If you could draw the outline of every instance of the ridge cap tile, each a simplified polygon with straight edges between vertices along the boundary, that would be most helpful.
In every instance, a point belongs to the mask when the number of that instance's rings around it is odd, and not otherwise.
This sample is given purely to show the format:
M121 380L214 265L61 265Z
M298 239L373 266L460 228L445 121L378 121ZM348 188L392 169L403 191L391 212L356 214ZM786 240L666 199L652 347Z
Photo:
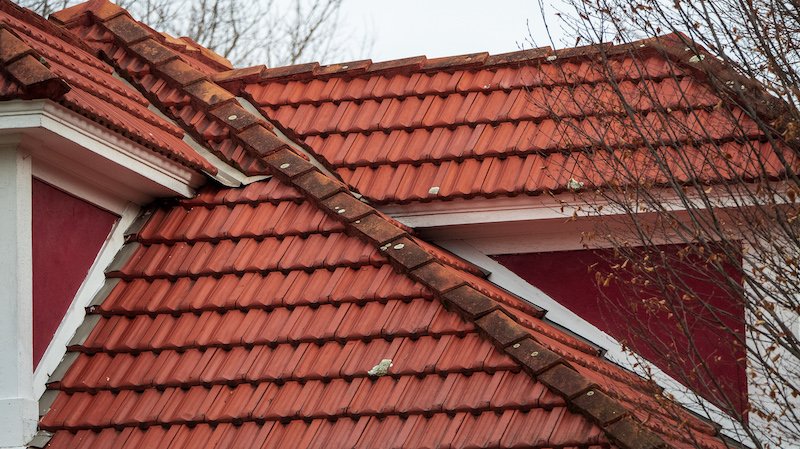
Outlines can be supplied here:
M458 275L456 270L437 258L432 262L421 266L413 270L409 273L412 278L424 284L438 292L440 295L445 293L467 283L462 277Z
M371 241L376 245L381 246L394 241L403 236L407 235L406 231L382 217L376 212L354 221L352 227L365 238Z
M499 308L475 320L476 325L493 341L495 341L501 348L505 348L530 336L529 331L519 324L502 308Z
M179 55L164 45L158 42L151 36L147 39L138 42L131 45L127 45L126 48L143 59L149 64L153 66L158 66L175 59L181 58Z
M586 392L572 399L571 405L587 416L591 416L596 423L601 427L605 427L622 418L629 413L617 400L612 398L602 391L598 389L591 389Z
M269 127L271 126L262 119L248 111L237 102L228 102L211 110L210 113L221 122L230 127L237 132L241 132L252 126L259 124Z
M277 172L290 179L295 178L315 170L314 165L293 151L288 146L280 149L264 157L265 163L272 168L273 172Z
M510 356L516 360L525 367L535 376L547 370L560 363L564 363L564 359L559 355L539 344L535 339L528 335L527 337L509 346L506 350Z
M126 10L107 0L90 0L64 9L50 14L49 18L60 25L66 26L78 21L88 14L92 15L101 21L107 21L123 14L129 14Z
M320 205L331 214L334 214L347 223L352 222L361 218L365 217L374 211L371 207L358 199L348 192L339 192L321 202Z
M470 285L464 285L444 294L443 297L447 302L456 307L466 315L474 319L479 318L500 308L495 300L479 291L474 287Z
M557 364L539 374L537 379L566 399L570 400L596 386L584 376L570 366L563 364Z
M34 50L17 36L16 33L2 24L0 24L0 64L8 64L28 54L33 54Z
M204 78L202 78L190 84L181 87L186 93L205 107L214 108L223 103L227 103L235 101L235 97L228 91L224 89L215 83Z
M431 254L413 241L408 237L403 237L381 247L381 251L391 260L405 269L410 271L429 263L437 259Z
M206 78L207 76L181 59L174 59L154 69L175 82L178 86L182 87L197 82Z
M622 447L626 449L659 449L672 447L664 442L659 436L652 431L644 427L632 417L626 416L604 428L608 436L614 441Z
M151 33L128 15L119 15L105 22L104 25L111 33L125 45L132 45L145 40L151 37Z
M14 30L0 24L0 71L5 72L22 88L24 98L44 98L59 99L72 89L70 85L62 78L51 71L45 59L37 53L34 49L18 36Z

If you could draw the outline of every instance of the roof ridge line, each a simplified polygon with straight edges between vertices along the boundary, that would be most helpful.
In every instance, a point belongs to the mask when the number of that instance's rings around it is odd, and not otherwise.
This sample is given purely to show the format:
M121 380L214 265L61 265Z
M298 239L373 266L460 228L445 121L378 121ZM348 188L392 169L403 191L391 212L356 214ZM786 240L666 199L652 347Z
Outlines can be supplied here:
M374 62L370 59L352 61L322 65L317 62L305 63L268 68L265 64L242 68L236 68L214 75L214 80L221 83L240 81L250 82L264 80L286 80L323 79L331 77L401 73L408 70L419 71L459 70L466 69L494 67L526 63L559 53L548 46L545 46L494 55L484 52L433 58L428 58L424 55L400 58L384 61Z
M377 247L397 271L428 287L445 306L476 326L480 333L517 362L527 373L564 399L569 407L603 429L607 437L624 449L650 449L670 447L658 434L643 425L631 410L572 367L572 363L540 344L526 327L518 323L506 306L472 285L445 261L425 250L406 228L354 195L343 182L324 173L320 168L293 148L290 139L276 135L271 125L246 109L234 96L211 79L181 61L178 53L155 41L136 21L118 21L110 27L108 22L121 14L106 19L98 18L123 46L147 62L152 70L167 78L229 130L229 138L235 139L249 153L256 156L258 164L248 168L260 174L269 174L300 191L324 211L344 224L347 233Z
M271 81L322 79L331 77L402 73L407 71L420 72L430 72L448 70L481 69L530 64L538 61L551 62L556 60L590 58L599 55L616 55L632 51L655 50L665 52L672 56L678 56L679 52L672 48L676 41L676 32L651 38L647 38L619 44L603 43L557 49L547 46L537 47L492 55L485 52L430 58L423 55L375 62L370 59L322 65L317 62L305 63L269 68L263 64L242 68L236 68L214 75L214 81L222 83Z
M233 67L228 59L187 37L176 37L154 30L147 25L133 18L127 10L107 0L90 0L83 2L53 13L49 16L49 20L64 28L70 28L91 16L104 23L120 16L126 16L142 28L147 31L150 37L157 38L161 43L174 49L183 48L184 53L191 53L192 57L198 57L204 62L220 70L229 70Z
M23 91L22 99L33 99L46 98L57 100L71 90L70 84L50 70L45 59L26 43L11 29L0 23L0 72L10 77Z

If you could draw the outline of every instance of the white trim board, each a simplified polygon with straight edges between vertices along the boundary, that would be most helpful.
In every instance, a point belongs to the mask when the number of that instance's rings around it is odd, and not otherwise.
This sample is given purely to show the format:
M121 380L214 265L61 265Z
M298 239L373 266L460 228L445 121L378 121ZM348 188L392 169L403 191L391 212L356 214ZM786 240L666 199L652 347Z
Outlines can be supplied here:
M194 195L194 190L206 181L205 175L131 141L112 131L49 100L0 102L1 134L23 134L21 146L36 159L46 162L102 188L112 190L116 195L140 204L155 197L166 197L173 196L190 197Z
M504 223L517 223L548 220L582 219L589 217L598 217L625 216L627 212L601 195L590 192L566 192L555 195L540 194L536 196L522 195L511 197L456 199L446 201L418 202L402 205L392 204L380 206L380 210L404 224L417 230L429 228L464 227ZM717 192L710 192L707 197L714 207L723 209L745 207L753 205L755 201L751 193L735 194L726 190L733 187L728 186ZM685 203L670 189L663 189L653 192L658 198L661 207L668 211L677 212L686 210ZM705 209L706 205L701 197L690 197L685 199L692 204L692 208ZM786 203L786 198L774 198L775 204ZM641 204L641 213L652 213L646 209L647 204ZM780 184L775 184L776 191L781 191Z

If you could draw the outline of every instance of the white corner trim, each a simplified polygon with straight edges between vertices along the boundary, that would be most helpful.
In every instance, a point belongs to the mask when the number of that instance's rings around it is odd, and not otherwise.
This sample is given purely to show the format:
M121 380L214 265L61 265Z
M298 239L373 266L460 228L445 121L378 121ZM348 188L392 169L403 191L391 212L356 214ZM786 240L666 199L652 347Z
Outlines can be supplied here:
M673 396L676 401L699 415L708 418L722 426L723 433L730 438L749 444L746 434L738 423L716 406L696 394L656 366L640 357L635 357L623 348L617 340L582 318L536 287L532 285L476 248L472 247L468 241L460 240L445 240L433 242L481 268L490 272L489 280L521 298L546 311L546 319L571 331L605 350L604 358L644 378L654 378L667 394Z
M85 315L85 309L90 303L94 295L103 287L105 280L105 270L123 245L125 232L137 217L140 210L137 205L129 203L112 228L106 240L102 246L87 275L74 297L61 322L34 372L33 378L34 386L34 395L37 399L44 393L47 380L59 364L65 353L67 345L79 326L83 323Z
M31 300L33 287L32 278L32 211L29 199L31 195L31 158L18 150L13 141L0 145L0 208L4 216L0 223L0 291L4 292L0 306L0 377L0 447L12 447L27 443L36 434L37 409L31 377L32 357L32 339L33 309Z
M172 194L187 197L193 196L195 188L201 185L205 180L205 176L155 152L131 141L91 120L48 100L16 100L0 103L0 132L34 132L38 130L46 130L89 151L158 185ZM47 159L52 148L38 148L34 145L25 149L38 158ZM36 136L41 140L43 136Z

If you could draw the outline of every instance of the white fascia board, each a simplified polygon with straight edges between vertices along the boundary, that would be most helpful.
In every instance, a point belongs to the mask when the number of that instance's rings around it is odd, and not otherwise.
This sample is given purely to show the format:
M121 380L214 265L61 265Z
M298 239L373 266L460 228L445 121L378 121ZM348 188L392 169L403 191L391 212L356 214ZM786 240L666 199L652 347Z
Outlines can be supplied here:
M130 189L143 189L143 196L175 196L190 197L194 195L194 189L206 182L206 177L202 174L125 138L93 121L48 100L17 100L0 103L0 132L5 134L20 133L32 138L32 143L23 142L23 147L37 159L50 160L60 168L64 162L93 162L98 174L102 176L105 171L129 172L121 179L117 173L106 173L112 183L127 184ZM61 148L71 144L84 150L82 154L75 154L75 148ZM56 145L42 148L41 142Z
M66 352L68 343L84 320L86 307L90 304L95 294L105 285L105 269L112 261L124 244L126 231L137 218L140 210L136 204L128 203L126 208L119 214L120 218L114 225L105 241L60 323L34 372L33 379L34 397L38 398L45 392L47 380L58 366Z
M503 223L528 222L532 221L624 215L628 212L601 195L588 192L575 193L566 192L556 195L547 195L486 198L458 199L401 205L391 205L381 206L380 210L408 226L416 229L435 228ZM716 208L732 208L754 205L754 200L749 193L734 196L731 191L710 192L708 198ZM674 212L683 211L687 209L680 198L670 188L654 192L665 211ZM707 208L700 198L687 198L693 208L702 209ZM784 200L776 197L775 204L781 204ZM643 204L642 213L653 212L644 209L647 205Z
M603 349L605 358L645 379L654 379L664 390L665 394L672 396L676 401L699 415L707 418L720 425L724 434L732 439L749 444L746 434L739 424L716 406L696 394L656 366L642 358L631 354L617 340L582 318L545 293L472 246L468 241L458 240L448 240L433 242L481 268L491 273L488 280L536 306L545 310L546 319L576 334Z

